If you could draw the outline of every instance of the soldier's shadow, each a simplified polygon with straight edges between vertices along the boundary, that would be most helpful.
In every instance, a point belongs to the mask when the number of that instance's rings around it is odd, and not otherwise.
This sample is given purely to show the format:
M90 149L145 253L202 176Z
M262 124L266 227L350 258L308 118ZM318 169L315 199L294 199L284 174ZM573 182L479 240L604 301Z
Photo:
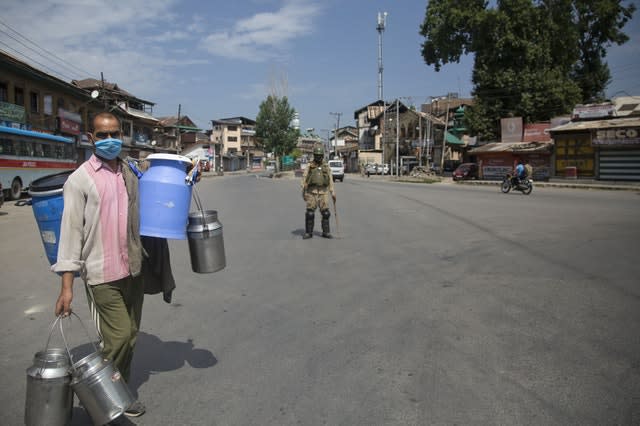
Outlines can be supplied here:
M210 350L196 348L191 338L184 342L172 341L164 342L156 336L139 331L134 356L132 363L130 379L128 383L130 389L136 396L139 388L149 379L152 374L176 370L187 364L194 368L207 368L215 366L218 361ZM78 398L75 396L75 405L72 417L72 426L92 424L89 415L79 404ZM72 350L75 361L95 350L95 346L91 344L86 344Z

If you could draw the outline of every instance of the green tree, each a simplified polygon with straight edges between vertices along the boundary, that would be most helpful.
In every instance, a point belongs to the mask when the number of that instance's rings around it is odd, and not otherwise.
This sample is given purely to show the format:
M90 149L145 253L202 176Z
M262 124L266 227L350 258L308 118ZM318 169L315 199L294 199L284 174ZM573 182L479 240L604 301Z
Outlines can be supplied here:
M630 39L621 30L631 18L636 9L634 3L625 8L617 0L574 0L574 6L577 30L579 35L579 47L580 55L579 60L574 66L572 76L578 83L582 91L583 101L588 102L602 101L605 97L605 90L610 81L610 72L608 66L604 61L606 54L606 47L614 43L620 45L625 43Z
M425 37L421 53L426 63L438 71L447 63L458 62L462 55L471 53L475 55L472 75L474 106L465 117L470 131L482 139L495 139L499 133L499 118L511 116L522 116L526 122L547 120L556 115L569 112L575 104L601 97L609 79L608 66L602 61L606 53L605 46L613 42L621 44L629 39L621 31L635 9L634 5L624 8L618 0L498 0L496 8L489 8L485 0L431 0L428 4L425 18L419 33Z
M279 158L292 152L296 145L299 135L299 130L292 127L291 124L294 117L295 111L290 105L286 96L280 97L273 95L269 95L260 105L258 115L256 119L256 135L257 145L261 147L265 152L273 152Z

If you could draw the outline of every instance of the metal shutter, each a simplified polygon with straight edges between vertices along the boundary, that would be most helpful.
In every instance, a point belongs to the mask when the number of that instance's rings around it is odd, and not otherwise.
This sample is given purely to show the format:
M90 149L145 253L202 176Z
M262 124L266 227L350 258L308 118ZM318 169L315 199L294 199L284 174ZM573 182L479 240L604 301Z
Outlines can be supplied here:
M599 180L640 181L640 150L605 150L601 149L599 153Z

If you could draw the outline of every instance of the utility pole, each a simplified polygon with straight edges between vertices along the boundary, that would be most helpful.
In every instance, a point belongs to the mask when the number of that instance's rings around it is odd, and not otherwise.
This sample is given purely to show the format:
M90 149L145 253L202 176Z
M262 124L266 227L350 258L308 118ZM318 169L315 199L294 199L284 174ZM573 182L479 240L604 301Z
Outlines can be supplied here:
M334 112L330 112L330 115L333 115L337 117L336 128L335 126L334 137L334 159L337 155L337 141L340 118L341 114L342 115L341 111L340 113Z
M399 169L399 98L396 98L396 176L398 177L400 176Z
M382 46L382 39L386 24L386 20L387 12L378 12L376 29L379 35L378 40L378 99L383 101L383 69Z
M418 110L419 126L419 143L420 149L419 162L419 166L422 167L422 160L424 153L424 147L422 129L422 112Z
M383 45L382 40L386 25L387 12L378 12L376 29L379 35L378 40L378 100L383 100L384 104L383 115L383 126L380 126L382 151L382 165L386 164L385 152L387 127L386 118L386 101L384 101L383 86L383 56L382 49Z
M176 149L178 154L182 153L181 152L181 141L180 124L181 104L179 104L178 111L178 113L176 125L177 136L176 141Z
M446 146L446 136L448 128L448 117L450 101L450 94L448 94L447 97L447 101L445 115L445 125L444 129L442 145L442 149L440 163L440 171L443 176L444 176L444 171L443 167L444 161L444 157Z

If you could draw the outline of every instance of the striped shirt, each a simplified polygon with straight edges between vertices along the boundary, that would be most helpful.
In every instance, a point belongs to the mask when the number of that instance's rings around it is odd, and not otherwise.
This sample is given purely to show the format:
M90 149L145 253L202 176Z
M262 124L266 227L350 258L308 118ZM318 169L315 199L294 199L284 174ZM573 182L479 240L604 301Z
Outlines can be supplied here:
M131 274L136 275L140 271L131 271L128 246L128 213L129 199L120 161L117 171L114 170L94 155L67 178L63 188L64 206L62 218L57 261L51 268L54 272L79 271L88 284L93 285L119 280Z

